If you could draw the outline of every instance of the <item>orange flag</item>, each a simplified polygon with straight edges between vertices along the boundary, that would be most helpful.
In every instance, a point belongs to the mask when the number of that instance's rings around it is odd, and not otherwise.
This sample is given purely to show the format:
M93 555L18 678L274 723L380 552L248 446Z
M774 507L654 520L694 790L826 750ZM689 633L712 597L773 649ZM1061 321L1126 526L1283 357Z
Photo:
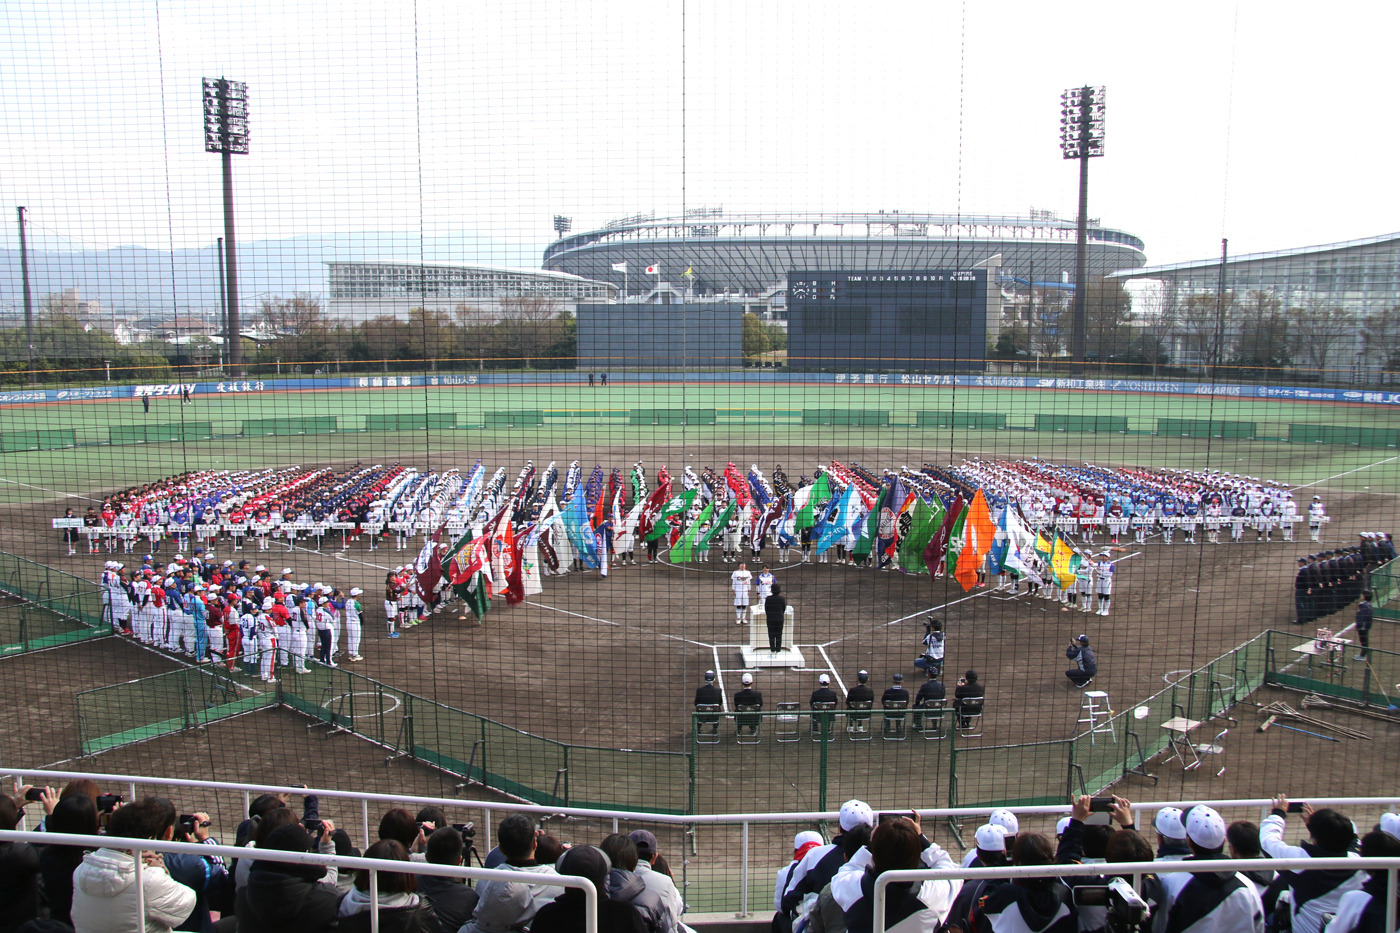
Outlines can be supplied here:
M977 572L991 548L996 531L987 503L982 491L978 488L969 507L963 529L963 539L954 573L954 577L966 591L974 587L977 581Z

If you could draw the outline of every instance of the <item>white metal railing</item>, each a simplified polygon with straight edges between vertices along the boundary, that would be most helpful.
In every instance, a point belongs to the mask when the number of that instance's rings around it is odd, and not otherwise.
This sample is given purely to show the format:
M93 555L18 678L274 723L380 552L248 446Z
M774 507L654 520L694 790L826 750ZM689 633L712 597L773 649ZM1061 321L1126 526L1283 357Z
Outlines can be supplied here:
M739 915L748 916L751 866L750 829L755 824L835 822L839 815L837 811L695 814L674 814L640 811L531 805L515 803L311 788L289 785L226 782L72 771L7 769L0 776L13 776L20 784L57 783L82 778L92 779L102 785L124 785L130 799L135 799L137 785L196 789L240 793L243 798L242 813L246 814L253 794L317 795L322 798L356 801L360 806L362 840L370 841L370 804L429 806L483 811L487 816L479 830L485 852L491 849L491 816L495 811L610 821L615 833L623 822L665 824L688 830L696 826L730 825L741 828L740 897ZM1009 809L1019 817L1034 816L1057 818L1070 814L1070 804L1001 807L916 808L922 820L962 820L983 817L996 809ZM1319 806L1379 811L1400 809L1400 795L1355 797L1301 795L1295 798ZM1271 798L1190 799L1192 805L1207 805L1219 810L1257 810L1261 820L1272 808ZM1132 802L1133 813L1180 805L1181 800ZM763 862L772 861L766 852L760 856ZM1359 825L1369 822L1366 818L1358 818Z
M886 888L892 883L931 880L1103 876L1132 877L1134 888L1141 892L1142 877L1147 874L1164 874L1180 872L1251 871L1264 867L1279 871L1351 869L1359 870L1387 869L1389 894L1386 906L1385 931L1397 930L1396 896L1397 873L1400 869L1400 858L1379 858L1367 859L1335 858L1236 859L1045 865L1041 866L1017 866L1007 865L990 868L962 868L939 870L902 870L885 872L876 878L874 888L873 933L885 933L886 905Z
M217 855L226 858L328 866L369 871L370 921L372 933L379 932L379 906L378 873L382 871L465 879L502 881L520 883L523 879L538 879L538 875L523 875L517 871L442 865L424 862L388 860L217 845L109 836L74 835L44 832L0 831L0 841L23 842L42 845L61 844L91 849L102 848L133 852L135 868L136 913L134 929L144 929L145 908L143 851L189 854L204 857ZM583 890L585 898L585 933L597 933L598 891L589 879L569 875L549 875L549 885Z

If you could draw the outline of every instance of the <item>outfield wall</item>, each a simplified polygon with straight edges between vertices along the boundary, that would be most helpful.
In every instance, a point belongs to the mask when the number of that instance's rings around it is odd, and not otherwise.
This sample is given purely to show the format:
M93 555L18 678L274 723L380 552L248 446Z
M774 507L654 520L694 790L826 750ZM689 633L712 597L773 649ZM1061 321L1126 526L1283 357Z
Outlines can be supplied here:
M1400 392L1352 389L1128 379L1100 379L1026 375L1016 376L848 372L808 373L757 370L727 371L658 370L610 373L612 383L751 383L864 386L871 385L1064 390L1124 393L1352 403L1400 407ZM168 397L179 397L186 388L195 396L245 395L284 391L373 390L404 388L557 384L580 384L587 376L575 370L454 374L429 374L232 380L217 382L142 384L0 392L0 407L38 403Z

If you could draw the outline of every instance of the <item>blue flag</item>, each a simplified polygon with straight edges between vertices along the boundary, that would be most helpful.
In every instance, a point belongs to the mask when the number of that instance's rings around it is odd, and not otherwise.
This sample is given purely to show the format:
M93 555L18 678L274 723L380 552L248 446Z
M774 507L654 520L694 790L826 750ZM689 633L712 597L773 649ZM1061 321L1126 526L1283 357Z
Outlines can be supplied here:
M849 483L841 496L835 498L829 516L826 520L816 544L816 553L820 555L837 543L849 533L855 492L855 483Z
M575 494L563 511L562 517L568 537L580 559L591 569L598 569L599 563L597 545L584 494L580 488Z

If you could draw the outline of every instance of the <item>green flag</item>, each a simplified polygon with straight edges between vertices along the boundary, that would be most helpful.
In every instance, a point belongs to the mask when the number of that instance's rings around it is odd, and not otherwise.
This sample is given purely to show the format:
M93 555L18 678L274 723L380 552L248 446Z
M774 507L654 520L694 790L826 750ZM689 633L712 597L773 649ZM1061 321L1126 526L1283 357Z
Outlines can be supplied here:
M666 502L658 516L651 534L647 536L647 541L659 539L669 533L670 529L669 520L672 516L688 512L698 492L698 489L689 489L683 491Z
M685 531L681 535L677 543L670 551L670 560L674 563L685 563L693 559L693 553L695 548L702 536L704 524L710 519L715 501L711 500Z
M869 558L877 532L880 511L889 495L890 486L882 486L874 505L870 511L855 544L853 551L853 557L856 562L863 562Z
M823 472L811 487L811 491L806 502L795 516L795 527L797 531L814 526L816 520L815 509L830 500L831 496L830 482L827 473Z
M922 573L927 572L922 560L923 551L942 522L943 514L941 508L936 510L924 502L922 498L918 498L913 507L907 514L909 522L909 529L900 529L900 541L898 553L900 567L910 573Z
M965 543L964 536L964 531L968 510L964 509L959 515L954 524L949 536L948 548L946 554L946 566L947 572L950 576L955 572L959 556Z
M478 571L467 583L454 585L453 589L456 594L461 597L478 620L483 619L489 607L489 597L486 592L486 586L483 572Z
M736 510L738 503L734 500L730 500L723 512L712 522L712 526L700 542L703 545L707 545L716 537L721 534Z

